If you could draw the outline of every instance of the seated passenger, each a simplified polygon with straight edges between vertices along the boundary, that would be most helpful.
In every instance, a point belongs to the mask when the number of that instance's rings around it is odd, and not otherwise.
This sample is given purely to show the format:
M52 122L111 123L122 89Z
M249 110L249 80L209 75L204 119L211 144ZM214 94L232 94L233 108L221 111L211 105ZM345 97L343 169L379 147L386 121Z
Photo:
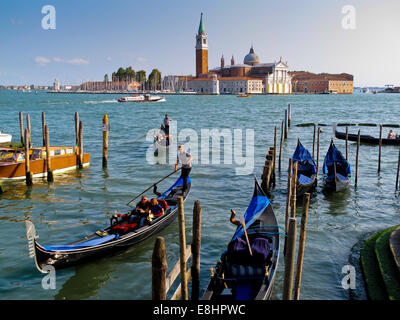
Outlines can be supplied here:
M147 219L150 203L148 200L147 196L143 195L145 196L142 196L141 200L131 212L129 219L129 223L131 224L135 222L139 219L140 219L139 226L140 227L143 225L145 220Z
M390 130L390 131L387 138L390 139L395 139L396 138L394 133L393 130Z
M159 204L158 200L153 198L152 200L151 198L149 209L149 214L151 214L155 217L158 217L163 215L164 213L164 208Z

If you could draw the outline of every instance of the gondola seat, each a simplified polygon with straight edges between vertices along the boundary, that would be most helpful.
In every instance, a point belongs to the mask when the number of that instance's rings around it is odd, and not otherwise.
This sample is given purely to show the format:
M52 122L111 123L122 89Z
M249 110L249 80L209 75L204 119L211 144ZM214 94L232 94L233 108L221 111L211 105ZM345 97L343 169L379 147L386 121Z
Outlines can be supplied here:
M134 230L138 225L137 223L131 223L133 224L124 223L126 224L117 225L112 227L112 231L114 231L116 233L126 233L126 232Z
M270 262L272 253L270 249L270 245L268 240L264 238L255 238L251 240L252 256L250 254L247 242L241 238L237 238L229 244L226 259L226 269L228 277L241 278L260 278L265 276L265 268Z
M310 184L313 180L313 179L309 177L302 174L299 174L298 178L298 182L301 184L305 185Z

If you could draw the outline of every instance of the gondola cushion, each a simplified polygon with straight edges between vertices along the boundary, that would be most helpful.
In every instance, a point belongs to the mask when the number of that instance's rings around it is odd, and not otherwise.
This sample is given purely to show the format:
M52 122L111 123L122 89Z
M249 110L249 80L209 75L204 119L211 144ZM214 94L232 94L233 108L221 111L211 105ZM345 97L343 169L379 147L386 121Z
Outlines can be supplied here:
M241 238L237 238L228 245L227 259L229 263L233 264L255 266L255 267L262 266L266 265L271 252L269 243L267 239L263 238L256 238L251 241L252 256L250 254L247 242Z
M133 224L127 224L117 225L112 227L112 230L118 232L126 232L130 230L132 230L139 224L135 223L131 223Z
M255 267L246 265L226 263L226 276L228 277L241 278L263 278L265 275L265 267Z
M309 184L314 180L302 174L299 174L298 178L298 182L301 184L305 185Z

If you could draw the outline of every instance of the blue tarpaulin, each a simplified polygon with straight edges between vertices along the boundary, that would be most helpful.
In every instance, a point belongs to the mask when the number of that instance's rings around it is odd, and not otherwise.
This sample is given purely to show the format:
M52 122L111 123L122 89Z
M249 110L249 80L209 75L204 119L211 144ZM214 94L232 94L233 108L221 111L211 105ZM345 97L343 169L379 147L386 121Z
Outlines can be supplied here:
M263 195L254 195L246 211L244 216L246 228L252 224L263 212L268 206L270 202L267 196ZM239 226L236 231L232 239L234 241L237 237L241 237L243 235L244 231L242 226Z
M311 175L316 173L316 166L314 160L311 155L309 151L299 142L295 151L292 157L293 163L298 161L298 172L305 171L311 171Z
M351 174L351 170L350 165L343 155L342 154L335 146L332 141L324 160L323 171L324 174L328 174L328 167L332 167L336 162L336 168L338 172L345 171L341 173L344 174L349 175Z

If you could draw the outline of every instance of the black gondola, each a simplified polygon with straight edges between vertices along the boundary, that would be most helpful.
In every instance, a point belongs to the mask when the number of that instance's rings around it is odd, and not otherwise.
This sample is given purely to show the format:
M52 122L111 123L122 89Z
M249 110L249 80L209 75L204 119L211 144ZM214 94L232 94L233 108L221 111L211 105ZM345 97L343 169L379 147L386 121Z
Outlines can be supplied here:
M183 180L181 176L170 188L157 198L164 200L168 207L163 215L152 220L140 228L136 228L125 221L114 221L115 223L103 230L98 231L89 236L83 238L68 245L52 246L44 246L38 243L35 228L31 221L26 220L27 235L29 246L30 256L34 258L37 269L41 272L45 273L44 267L49 265L59 269L67 267L125 249L146 239L162 230L172 223L176 217L178 209L178 197L182 195L184 202L190 193L191 183L190 177L188 177L187 188L184 192L182 191Z
M329 148L324 160L323 168L323 172L326 176L325 177L325 186L337 192L343 190L348 187L350 183L351 173L351 167L349 163L343 156L341 152L337 149L332 140Z
M279 227L272 207L268 198L263 191L255 178L254 194L244 216L245 224L250 245L252 249L252 255L250 254L243 226L238 226L235 233L226 250L222 255L215 268L215 272L212 276L202 300L265 300L269 299L274 285L279 258Z
M308 150L301 144L300 140L298 140L297 148L292 156L293 164L298 163L297 176L297 189L296 191L298 196L302 195L306 192L308 192L314 188L317 182L317 170L315 162Z
M360 142L370 144L379 145L379 140L381 139L368 135L360 135ZM392 139L382 138L382 145L400 145L400 138ZM346 140L346 133L339 132L335 129L335 134L336 138L343 140ZM348 141L353 141L357 142L358 140L358 134L348 134Z

